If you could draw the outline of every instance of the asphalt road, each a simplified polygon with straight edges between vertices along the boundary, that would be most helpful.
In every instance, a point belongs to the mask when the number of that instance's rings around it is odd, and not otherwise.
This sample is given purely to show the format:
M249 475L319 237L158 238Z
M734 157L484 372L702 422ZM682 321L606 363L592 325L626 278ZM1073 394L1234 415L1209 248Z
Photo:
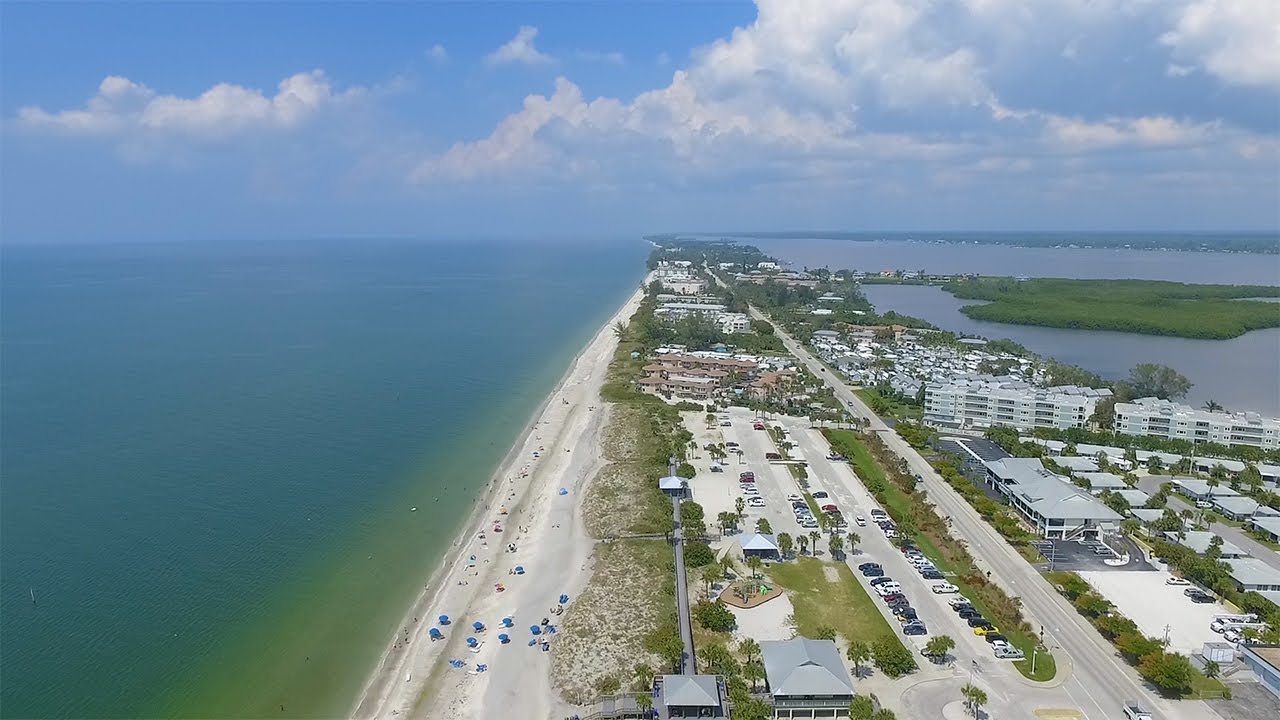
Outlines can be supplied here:
M1061 672L1071 673L1061 687L1087 717L1099 720L1118 716L1125 700L1138 699L1168 718L1212 718L1212 712L1201 702L1170 702L1157 699L1129 666L1120 659L1112 647L1066 602L1033 567L971 508L915 450L884 424L840 379L834 378L814 356L775 324L775 330L790 352L833 389L837 398L852 414L868 419L871 431L877 432L891 450L907 461L912 472L921 476L927 494L940 513L952 519L952 533L967 543L980 568L991 573L992 579L1012 595L1020 598L1028 622L1043 627L1046 641L1052 647ZM750 313L757 319L769 319L752 306Z

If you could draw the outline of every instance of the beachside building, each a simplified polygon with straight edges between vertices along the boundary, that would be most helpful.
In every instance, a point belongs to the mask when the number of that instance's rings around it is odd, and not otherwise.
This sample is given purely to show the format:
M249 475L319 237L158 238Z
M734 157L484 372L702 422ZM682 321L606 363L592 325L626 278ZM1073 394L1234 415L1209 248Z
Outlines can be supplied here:
M688 480L673 474L665 477L659 478L658 483L659 489L665 494L672 497L679 497L683 498L689 496L689 491Z
M1169 542L1180 544L1190 549L1198 555L1204 556L1216 534L1208 531L1185 531L1180 538L1179 532L1167 531L1163 534ZM1248 557L1248 553L1232 543L1224 541L1220 547L1220 557L1225 560Z
M775 535L769 534L750 534L741 537L740 543L744 559L754 556L766 560L775 561L781 559L781 552Z
M743 313L735 313L723 312L718 317L718 321L721 327L722 332L726 334L730 334L751 332L752 328L749 316Z
M1280 542L1280 516L1258 516L1251 519L1247 525L1250 529L1262 534L1272 542Z
M1052 459L1051 462L1072 473L1095 474L1100 470L1095 458L1075 456L1060 456Z
M984 376L967 376L941 382L932 382L925 385L924 422L942 426L983 428L997 426L1006 426L1026 431L1039 427L1066 429L1084 427L1099 401L1110 395L1110 390L1065 386L1042 388L1022 380Z
M1149 397L1138 399L1128 403L1116 403L1114 410L1114 427L1116 432L1131 435L1145 435L1202 442L1213 442L1225 445L1246 445L1270 449L1280 447L1280 418L1265 417L1255 412L1211 412L1171 401Z
M1104 472L1083 472L1076 475L1088 483L1090 491L1096 495L1106 490L1117 491L1128 489L1128 485L1124 481L1123 477L1110 473Z
M1263 686L1276 696L1280 698L1280 645L1246 644L1239 645L1242 664L1249 668L1258 678Z
M1245 496L1219 496L1212 499L1213 509L1229 519L1236 521L1243 521L1252 518L1262 507L1257 501Z
M834 641L802 638L780 641L763 641L759 643L766 676L766 688L773 701L775 718L829 718L848 717L848 708L855 694L853 683L843 663L839 650Z
M1211 485L1208 481L1189 477L1173 477L1171 480L1173 488L1178 493L1196 501L1207 500L1218 498L1239 496L1238 492L1225 485ZM1151 476L1161 478L1166 476Z
M639 379L638 383L642 391L665 397L675 397L706 402L712 398L719 387L719 383L715 378L673 373L659 373Z
M1262 593L1280 591L1280 570L1275 568L1256 558L1246 557L1224 560L1230 568L1230 575L1236 585L1238 590L1242 592L1255 591Z
M655 316L664 318L677 319L692 315L698 315L715 319L725 312L726 306L722 304L695 302L667 302L659 305L654 312Z
M1093 495L1073 485L1068 478L1051 473L1037 458L1009 458L983 461L988 484L1006 497L1009 503L1032 524L1041 536L1052 539L1098 539L1102 534L1114 531L1122 518Z
M671 718L727 718L728 695L724 677L715 675L662 675L656 679L654 692L655 696L654 709L658 720L667 720Z

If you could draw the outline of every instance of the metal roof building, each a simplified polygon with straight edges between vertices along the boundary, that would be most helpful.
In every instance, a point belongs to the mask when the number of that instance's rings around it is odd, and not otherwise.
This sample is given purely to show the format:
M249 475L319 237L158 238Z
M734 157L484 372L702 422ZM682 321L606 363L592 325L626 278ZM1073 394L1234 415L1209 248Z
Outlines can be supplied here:
M775 718L833 716L831 711L846 712L855 693L853 683L844 665L835 641L797 638L784 641L764 641L759 643L766 676L767 685L774 702Z

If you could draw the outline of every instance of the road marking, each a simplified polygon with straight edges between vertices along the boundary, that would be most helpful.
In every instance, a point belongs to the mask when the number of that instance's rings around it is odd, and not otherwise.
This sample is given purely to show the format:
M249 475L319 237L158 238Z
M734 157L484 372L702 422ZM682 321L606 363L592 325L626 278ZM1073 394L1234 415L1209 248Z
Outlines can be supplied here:
M1072 708L1038 708L1033 711L1036 716L1048 720L1076 720L1085 716L1080 710Z

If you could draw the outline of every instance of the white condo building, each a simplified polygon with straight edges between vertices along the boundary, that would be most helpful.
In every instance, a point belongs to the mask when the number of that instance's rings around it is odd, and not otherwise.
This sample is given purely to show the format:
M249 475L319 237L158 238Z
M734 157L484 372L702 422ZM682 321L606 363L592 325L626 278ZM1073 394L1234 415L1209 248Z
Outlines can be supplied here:
M1269 418L1253 412L1210 412L1159 398L1147 397L1128 403L1116 403L1114 413L1115 432L1137 436L1146 435L1197 442L1212 442L1224 445L1246 445L1272 449L1280 447L1280 418Z
M1038 427L1065 429L1083 427L1100 400L1111 395L1109 390L1073 386L1037 387L1021 379L984 376L960 377L950 382L930 383L925 386L925 401L924 420L929 423L954 427L979 427L1006 426L1025 431Z

